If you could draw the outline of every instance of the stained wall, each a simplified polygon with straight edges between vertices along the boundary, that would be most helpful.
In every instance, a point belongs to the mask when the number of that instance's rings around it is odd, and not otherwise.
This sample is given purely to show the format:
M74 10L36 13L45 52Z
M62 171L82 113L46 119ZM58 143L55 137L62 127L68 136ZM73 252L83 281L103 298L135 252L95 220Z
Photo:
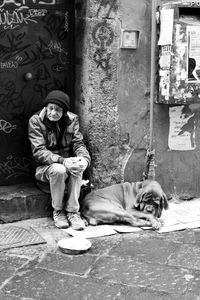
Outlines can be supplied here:
M140 180L145 166L145 157L149 144L150 129L149 125L150 103L150 80L151 44L150 40L151 20L151 2L146 0L114 0L110 1L104 0L86 1L76 0L76 110L81 116L81 126L92 157L91 179L96 187L100 187L119 182ZM195 116L196 120L196 149L191 151L170 151L168 145L169 121L169 105L154 103L154 128L153 143L156 153L155 157L156 167L156 177L162 185L168 195L180 195L187 198L200 195L199 180L199 147L198 112ZM121 29L132 30L139 30L139 49L121 49L120 44Z

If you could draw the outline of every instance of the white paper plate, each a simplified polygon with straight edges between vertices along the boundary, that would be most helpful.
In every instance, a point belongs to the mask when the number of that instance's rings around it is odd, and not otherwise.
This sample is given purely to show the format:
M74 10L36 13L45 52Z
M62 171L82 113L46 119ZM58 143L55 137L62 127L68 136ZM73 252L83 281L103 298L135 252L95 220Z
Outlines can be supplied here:
M72 237L68 238L62 239L58 241L58 245L61 251L68 254L80 254L85 252L91 247L92 243L88 240L83 238Z

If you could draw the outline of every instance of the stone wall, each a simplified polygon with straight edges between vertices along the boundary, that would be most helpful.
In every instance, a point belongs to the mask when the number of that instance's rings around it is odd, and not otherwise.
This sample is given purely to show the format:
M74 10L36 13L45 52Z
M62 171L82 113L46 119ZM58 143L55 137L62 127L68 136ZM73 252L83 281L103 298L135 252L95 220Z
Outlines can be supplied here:
M123 156L121 146L122 148L118 109L119 105L118 101L118 74L120 21L118 17L119 10L118 1L89 1L84 5L80 0L76 5L77 11L77 36L80 35L81 44L78 45L77 58L77 79L76 88L78 101L76 105L82 120L82 124L87 140L88 147L92 157L92 165L91 169L92 175L92 180L95 185L102 186L121 181L121 172Z
M80 116L82 129L85 135L86 142L90 151L92 158L91 176L94 184L99 187L126 180L140 180L143 172L145 156L148 143L149 129L148 125L149 113L149 73L146 68L150 63L149 29L150 24L147 1L134 1L129 0L121 1L114 0L110 1L102 0L94 1L76 1L76 110ZM140 30L140 50L120 49L120 37L122 29Z

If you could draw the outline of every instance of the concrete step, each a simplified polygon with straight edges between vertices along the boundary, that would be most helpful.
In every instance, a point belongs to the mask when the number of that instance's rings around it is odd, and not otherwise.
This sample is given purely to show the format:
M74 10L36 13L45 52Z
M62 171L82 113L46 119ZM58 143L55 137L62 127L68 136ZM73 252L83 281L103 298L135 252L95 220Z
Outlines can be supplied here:
M25 184L20 184L9 186L0 186L0 223L6 223L28 219L33 218L37 218L44 217L52 215L51 199L50 194L42 191L33 183L23 183Z

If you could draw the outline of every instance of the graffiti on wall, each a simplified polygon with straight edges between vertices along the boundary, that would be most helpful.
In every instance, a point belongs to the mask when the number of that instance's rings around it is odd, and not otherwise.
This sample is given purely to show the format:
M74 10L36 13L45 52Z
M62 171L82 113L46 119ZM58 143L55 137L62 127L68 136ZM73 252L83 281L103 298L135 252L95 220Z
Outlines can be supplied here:
M25 33L13 34L15 33L11 31L9 32L2 31L1 34L2 42L0 45L0 57L1 61L3 60L4 62L9 60L14 57L16 57L17 60L18 58L18 53L22 53L24 50L30 46L30 43L24 43L23 41L25 37Z
M65 14L65 22L64 27L65 31L67 31L68 33L69 27L69 22L68 17L69 19L68 11L66 11Z
M5 120L0 120L0 131L2 131L7 134L11 133L12 131L16 129L17 125L13 125L9 122L8 122Z
M56 52L60 55L57 56L59 56L59 60L62 65L65 65L67 63L68 57L68 53L66 49L62 48L62 46L60 42L54 41L51 40L47 47L51 55L52 54L54 53L52 52Z
M109 24L105 21L97 24L94 28L92 34L93 41L96 46L96 50L93 57L94 61L96 64L97 68L100 68L103 72L104 73L103 77L100 81L100 87L105 94L107 91L106 86L106 82L111 80L112 76L111 65L110 59L111 60L112 53L109 49L109 48L113 42L114 38L114 34L113 30Z
M118 7L118 5L117 0L101 0L101 1L98 8L97 12L97 16L98 16L100 12L103 8L107 9L105 16L105 18L109 18L111 13L112 12L113 12L117 11Z
M22 67L30 67L34 74L32 81L32 85L33 91L39 93L39 97L42 98L53 88L64 89L63 83L56 74L64 73L67 70L69 61L68 56L68 51L62 46L66 38L67 38L66 23L65 19L55 15L47 14L44 18L40 19L43 25L37 28L42 28L42 34L37 33L37 38L35 43L31 45L31 40L27 40L25 32L16 33L10 30L1 32L1 37L3 37L4 41L0 46L0 72L6 69L18 69L23 70ZM0 104L5 103L5 98L9 102L8 106L12 102L10 94L7 97L8 92L6 86L10 85L10 80L5 82L4 87L5 92L0 94ZM21 94L19 101L23 96L20 91L17 95ZM42 35L46 35L44 40ZM53 17L54 21L51 22ZM13 92L13 89L9 90Z
M16 178L23 175L23 176L29 174L30 170L30 168L33 164L33 162L29 159L25 157L14 157L11 155L7 157L5 162L0 162L0 174L5 175L6 177L6 179L10 179L12 177Z
M9 61L5 62L0 62L0 68L3 69L7 68L8 69L12 69L12 68L16 69L18 67L18 63L15 61Z
M5 109L3 110L9 112L21 113L23 112L23 108L24 104L22 94L23 90L20 91L22 92L18 92L17 89L15 82L9 80L7 81L6 81L4 86L4 90L0 95L0 101L1 109Z
M67 25L66 24L66 18L65 18L61 15L51 13L47 13L45 17L42 18L42 22L44 23L45 27L44 27L49 34L50 38L51 37L55 36L60 42L65 40L68 34L67 30L66 29L66 25L69 29L69 25ZM65 14L66 16L66 11Z
M20 4L18 0L0 0L0 8L6 6L10 5L11 4L17 6L15 7L19 7L26 6L27 3L30 3L30 1L34 4L45 5L45 4L48 5L54 5L56 4L56 0L49 0L43 1L39 0L21 0L21 2Z
M69 18L69 14L68 10L65 11L48 9L48 5L54 5L59 1L53 0L23 0L19 1L11 0L0 0L0 36L1 40L0 51L0 74L1 78L0 87L0 129L1 139L4 139L7 149L1 148L0 153L0 184L4 181L30 174L30 170L33 163L27 154L29 150L28 142L26 134L28 119L35 111L42 107L42 101L50 90L57 89L64 90L69 88ZM27 72L32 75L29 82L25 76ZM41 8L37 5L47 5Z
M92 38L95 45L96 45L96 49L93 58L97 68L99 68L104 72L100 81L100 87L104 93L108 93L108 82L112 80L111 60L113 53L111 47L114 40L114 33L113 29L109 23L105 20L100 22L94 26L92 34ZM98 7L97 14L97 18L101 14L101 19L107 19L111 18L111 12L115 13L118 8L118 0L101 0Z
M10 29L14 29L21 25L22 24L29 24L27 23L32 22L36 23L38 22L36 18L41 17L46 15L47 11L46 9L29 9L26 11L22 11L22 8L16 9L12 12L10 12L7 10L0 8L0 26L3 26L4 31L5 30Z

